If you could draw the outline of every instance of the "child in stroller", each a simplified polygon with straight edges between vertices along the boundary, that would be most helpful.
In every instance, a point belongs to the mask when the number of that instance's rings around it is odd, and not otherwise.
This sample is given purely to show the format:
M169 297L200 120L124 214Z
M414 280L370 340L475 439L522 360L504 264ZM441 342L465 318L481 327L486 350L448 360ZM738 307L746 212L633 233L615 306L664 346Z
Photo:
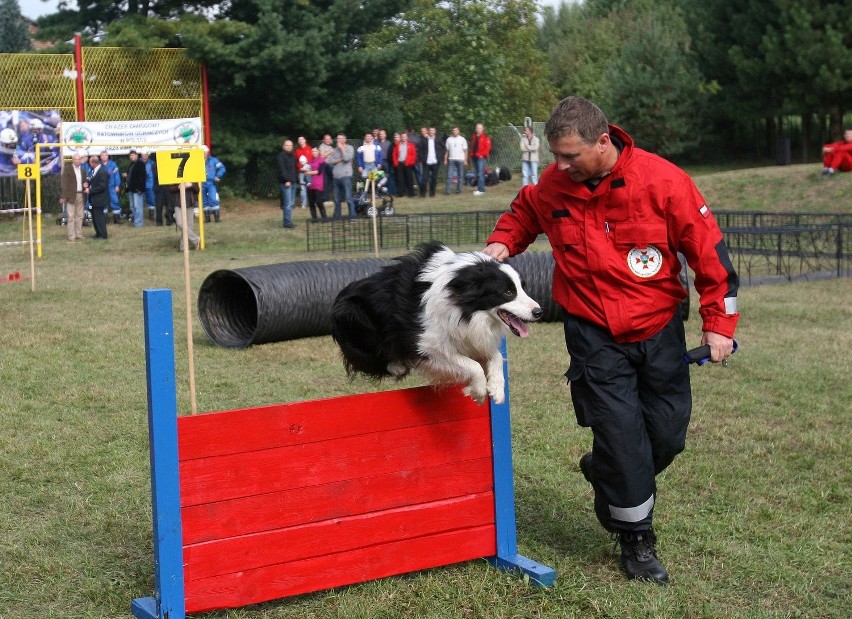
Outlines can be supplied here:
M372 217L378 215L390 216L394 214L393 196L389 194L387 187L388 178L382 170L374 170L369 173L366 183L359 181L356 186L356 192L353 196L353 201L355 205L356 213L360 216ZM372 198L371 183L375 183L375 190L378 214L373 211Z

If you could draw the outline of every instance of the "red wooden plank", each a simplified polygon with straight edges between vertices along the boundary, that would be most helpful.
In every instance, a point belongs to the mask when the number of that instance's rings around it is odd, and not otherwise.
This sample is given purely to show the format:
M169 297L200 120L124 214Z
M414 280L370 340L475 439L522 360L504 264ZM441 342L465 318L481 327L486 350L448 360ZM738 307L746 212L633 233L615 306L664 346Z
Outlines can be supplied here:
M438 390L431 386L409 389L290 403L182 417L178 418L180 460L184 460L272 448L395 429L488 415L487 404L478 405L456 387Z
M180 464L181 507L303 487L337 482L343 480L433 466L449 462L487 457L491 450L489 421L486 417L418 427L281 448L187 461Z
M186 583L186 612L195 613L217 609L238 607L280 598L411 572L494 555L496 551L494 526L488 525L473 529L450 532L304 560L292 563L269 566Z
M184 545L284 528L329 519L429 502L488 491L493 488L493 469L491 457L474 460L449 463L429 468L400 471L387 474L327 484L186 507L182 510L183 538Z
M344 518L339 518L268 532L188 546L184 548L184 569L185 581L196 580L316 557L378 546L383 544L465 529L470 529L495 522L493 494L489 492L425 504L410 506Z

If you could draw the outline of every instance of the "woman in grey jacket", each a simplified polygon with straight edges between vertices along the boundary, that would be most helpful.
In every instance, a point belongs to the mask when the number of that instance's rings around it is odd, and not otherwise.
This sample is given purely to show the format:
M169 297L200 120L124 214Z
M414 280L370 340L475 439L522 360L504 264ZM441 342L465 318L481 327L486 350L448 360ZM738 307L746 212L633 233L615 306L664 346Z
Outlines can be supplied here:
M520 140L520 146L522 158L522 186L530 185L530 178L533 185L538 184L538 169L540 140L534 133L531 127L525 127L523 136Z

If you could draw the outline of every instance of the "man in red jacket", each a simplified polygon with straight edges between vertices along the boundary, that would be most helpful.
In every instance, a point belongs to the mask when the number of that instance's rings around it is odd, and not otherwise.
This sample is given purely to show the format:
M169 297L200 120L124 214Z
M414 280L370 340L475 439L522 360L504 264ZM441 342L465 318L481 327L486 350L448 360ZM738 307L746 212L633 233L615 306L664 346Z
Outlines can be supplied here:
M500 260L523 251L541 233L548 235L556 264L553 279L553 298L564 308L564 331L571 364L566 374L578 423L593 430L592 450L580 459L580 470L595 490L595 512L602 526L619 537L622 565L628 577L665 583L669 576L657 557L652 520L657 487L655 479L683 449L691 411L691 398L684 329L678 306L686 293L679 281L678 251L684 254L695 273L695 285L701 299L702 343L710 345L712 362L721 362L733 353L733 337L739 316L735 307L738 282L721 233L706 203L688 176L671 163L636 147L627 132L609 124L599 107L580 97L568 97L556 107L544 130L555 162L542 173L539 184L523 187L490 236L484 252Z
M824 145L822 149L823 155L823 176L831 176L837 171L849 172L852 171L852 129L846 129L843 136L844 140Z
M402 197L406 195L410 197L414 197L414 171L417 161L417 148L415 144L409 140L409 135L406 131L400 134L400 142L396 143L392 152L392 162L397 171L397 197Z
M469 153L472 167L477 179L477 190L472 194L476 196L485 194L485 167L492 148L491 138L486 134L482 123L477 123L475 127L475 132L471 138Z

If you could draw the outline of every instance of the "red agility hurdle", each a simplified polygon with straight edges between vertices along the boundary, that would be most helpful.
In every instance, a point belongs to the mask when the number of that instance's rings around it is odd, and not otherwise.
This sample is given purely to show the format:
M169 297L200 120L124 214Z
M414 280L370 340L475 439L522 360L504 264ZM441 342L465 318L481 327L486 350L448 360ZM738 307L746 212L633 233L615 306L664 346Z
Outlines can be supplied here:
M177 417L171 290L145 290L144 295L155 575L155 596L133 600L130 610L139 619L183 619L187 614L246 605L486 557L499 569L523 571L536 585L552 586L556 572L517 554L508 395L503 405L477 404L456 389L416 388Z

